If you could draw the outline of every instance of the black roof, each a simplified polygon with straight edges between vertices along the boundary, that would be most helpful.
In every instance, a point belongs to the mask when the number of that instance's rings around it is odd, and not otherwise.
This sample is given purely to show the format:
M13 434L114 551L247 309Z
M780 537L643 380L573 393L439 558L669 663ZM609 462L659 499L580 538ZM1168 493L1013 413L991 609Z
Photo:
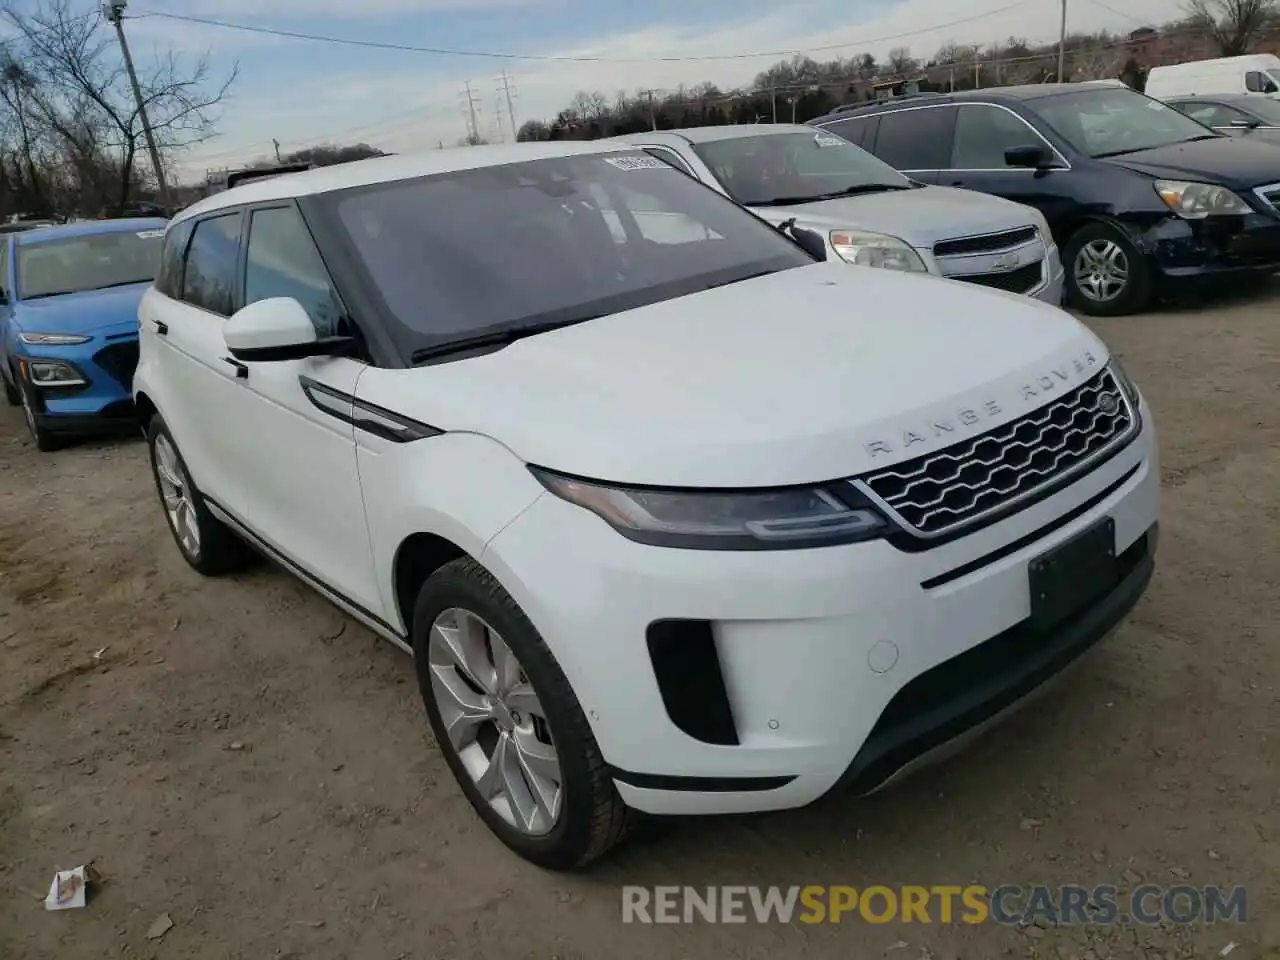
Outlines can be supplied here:
M922 92L917 95L910 95L856 105L848 105L831 112L827 117L840 117L877 113L895 109L899 105L915 105L917 100L924 100L930 104L960 103L974 101L998 103L1012 101L1024 102L1091 89L1114 89L1110 86L1100 86L1080 82L1076 83L1050 83L995 87L942 94Z

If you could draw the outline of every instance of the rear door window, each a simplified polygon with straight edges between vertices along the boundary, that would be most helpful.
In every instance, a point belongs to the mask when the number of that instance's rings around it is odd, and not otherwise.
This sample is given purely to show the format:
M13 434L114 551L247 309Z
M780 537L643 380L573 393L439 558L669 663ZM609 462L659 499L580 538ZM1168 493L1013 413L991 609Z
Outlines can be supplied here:
M942 106L899 110L881 115L875 142L874 153L892 166L903 171L931 171L945 169L949 163L957 110L953 105Z

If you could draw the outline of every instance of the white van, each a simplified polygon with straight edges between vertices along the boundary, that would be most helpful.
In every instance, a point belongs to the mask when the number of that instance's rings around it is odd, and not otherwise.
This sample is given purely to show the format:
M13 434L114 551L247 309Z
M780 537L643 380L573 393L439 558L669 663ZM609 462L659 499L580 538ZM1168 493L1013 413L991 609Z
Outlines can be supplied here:
M1151 68L1144 91L1146 95L1161 100L1180 96L1214 94L1245 94L1280 95L1280 57L1266 53L1203 60Z

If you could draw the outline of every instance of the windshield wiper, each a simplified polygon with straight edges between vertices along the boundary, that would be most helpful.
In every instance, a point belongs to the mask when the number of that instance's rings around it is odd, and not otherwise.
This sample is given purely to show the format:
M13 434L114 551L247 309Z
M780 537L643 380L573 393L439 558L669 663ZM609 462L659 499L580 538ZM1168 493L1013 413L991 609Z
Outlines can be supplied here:
M1204 134L1171 143L1126 148L1118 150L1106 151L1091 155L1095 159L1100 159L1114 157L1172 146L1211 139L1221 139L1219 134Z
M132 285L143 283L149 283L153 282L154 278L140 278L136 279L119 281L90 288L90 290L100 290Z
M735 277L731 279L717 282L707 285L701 288L703 290L709 290L762 277L779 272L778 270L772 269L755 272L739 277Z
M777 197L766 200L751 202L750 206L781 206L796 205L813 202L817 202L855 195L913 189L909 184L859 184L837 191L801 197Z
M53 291L22 295L22 300L27 301L52 297L64 296L76 293L83 292L79 290L56 290Z
M519 340L551 330L587 321L596 318L589 316L575 319L516 326L446 341L417 349L410 355L410 363L415 365L453 354L489 347L504 347Z

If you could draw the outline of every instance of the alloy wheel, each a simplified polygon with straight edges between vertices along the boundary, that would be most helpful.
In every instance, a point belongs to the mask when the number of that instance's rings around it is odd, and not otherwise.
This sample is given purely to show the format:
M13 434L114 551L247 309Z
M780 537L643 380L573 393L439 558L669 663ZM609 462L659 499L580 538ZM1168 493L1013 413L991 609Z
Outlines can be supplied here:
M1118 298L1125 290L1129 282L1130 270L1128 259L1122 247L1113 240L1098 237L1083 245L1077 253L1073 267L1073 274L1076 285L1082 295L1088 299L1098 303L1108 303Z
M162 433L156 437L154 444L154 458L155 468L168 521L183 550L194 560L200 555L200 537L197 517L190 487L171 441Z
M449 741L441 747L454 750L483 800L509 824L528 837L549 834L561 815L563 784L559 761L542 706L520 662L497 631L476 614L456 607L442 611L429 628L428 653L432 694Z

